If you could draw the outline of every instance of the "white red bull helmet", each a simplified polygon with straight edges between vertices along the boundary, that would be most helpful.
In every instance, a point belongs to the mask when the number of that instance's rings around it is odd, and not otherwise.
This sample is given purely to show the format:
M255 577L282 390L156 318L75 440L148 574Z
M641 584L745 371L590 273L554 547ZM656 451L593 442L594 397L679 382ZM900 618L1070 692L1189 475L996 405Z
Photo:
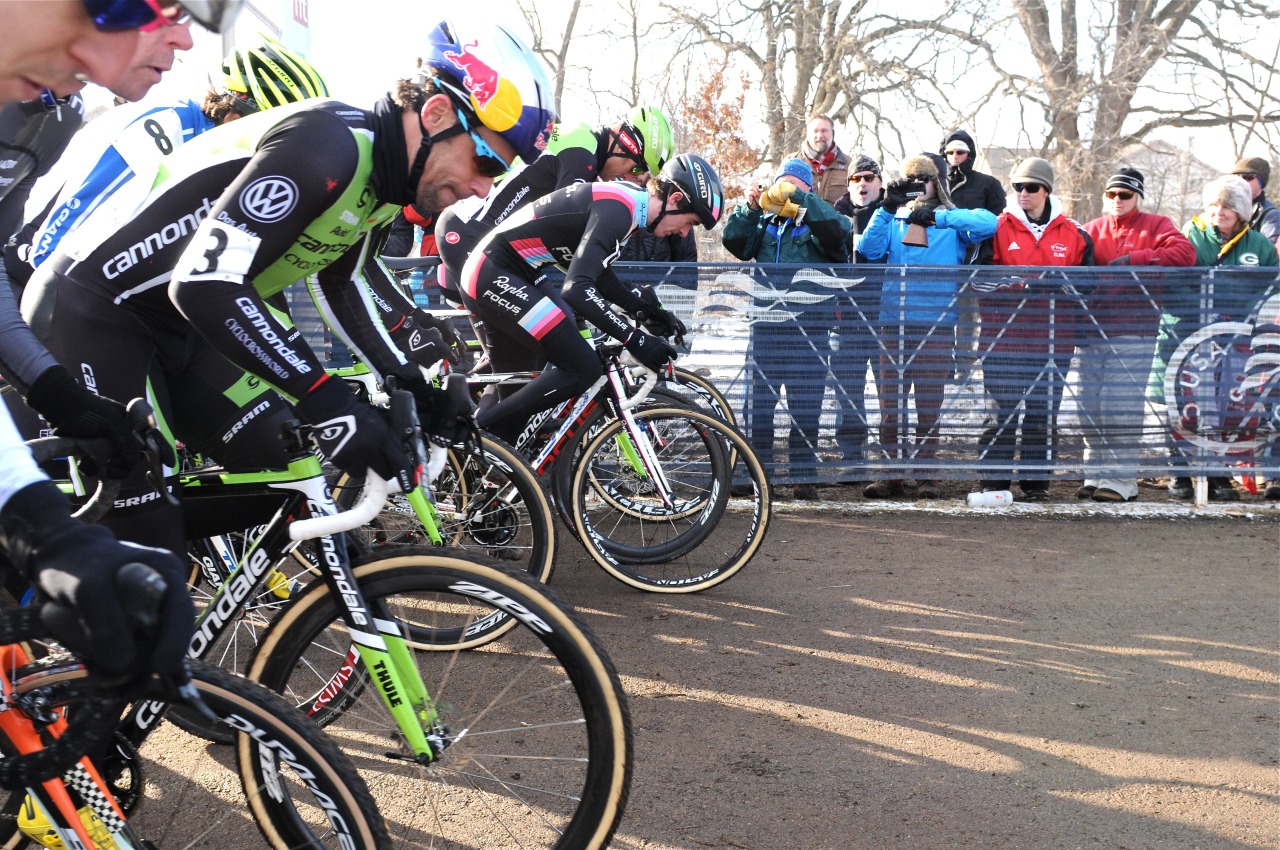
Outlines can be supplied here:
M527 164L544 151L553 125L558 118L553 90L544 67L520 38L502 25L443 20L432 30L423 59L424 70L431 75L439 86L468 108L482 124L497 133L513 146Z

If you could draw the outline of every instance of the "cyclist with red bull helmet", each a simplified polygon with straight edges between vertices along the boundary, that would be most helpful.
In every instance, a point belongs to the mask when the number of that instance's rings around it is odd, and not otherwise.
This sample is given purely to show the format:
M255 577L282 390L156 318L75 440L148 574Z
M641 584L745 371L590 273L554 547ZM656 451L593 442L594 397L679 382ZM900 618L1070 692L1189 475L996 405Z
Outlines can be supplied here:
M359 473L369 468L410 485L417 471L393 438L381 412L358 400L341 380L330 378L304 340L269 311L264 300L305 278L324 321L382 380L392 375L418 399L424 423L438 433L451 430L455 415L395 346L378 320L362 272L373 232L411 201L428 210L486 191L516 156L540 150L556 114L545 108L546 77L530 49L504 27L443 22L430 31L427 49L435 74L421 84L403 82L366 112L332 100L309 100L250 115L204 133L171 154L144 194L122 190L80 224L37 271L24 296L24 309L59 360L83 364L94 374L98 391L113 398L154 397L163 425L196 450L232 468L267 468L280 463L278 440L244 439L255 428L269 432L274 408L262 406L267 387L294 401L300 418L316 426L321 449L337 467ZM128 505L127 498L148 492L140 469L125 480L115 518L123 535L180 547L183 535L179 511L158 498ZM447 53L475 55L502 76L474 99L464 81L479 75L451 61Z
M603 373L599 356L580 334L574 317L577 313L623 344L638 361L654 371L663 368L677 351L663 339L640 329L609 309L612 303L666 336L683 334L683 326L670 312L645 300L621 282L610 267L626 239L641 226L656 236L685 235L698 223L711 230L721 216L724 193L714 168L700 156L683 154L668 162L644 189L629 182L580 183L562 188L522 207L483 238L463 268L461 293L467 307L487 324L492 365L501 372L532 359L550 364L528 384L477 414L479 426L513 443L532 415L584 391ZM565 272L565 285L558 292L544 273L553 266Z
M439 280L445 300L459 307L463 302L458 292L460 276L469 255L484 235L524 206L556 190L577 183L626 179L641 185L652 175L658 174L674 151L671 125L662 110L651 106L641 106L631 109L623 119L613 125L592 129L588 124L557 124L553 129L544 154L533 160L526 159L523 167L505 176L486 199L477 198L450 208L437 217L436 240L442 260Z

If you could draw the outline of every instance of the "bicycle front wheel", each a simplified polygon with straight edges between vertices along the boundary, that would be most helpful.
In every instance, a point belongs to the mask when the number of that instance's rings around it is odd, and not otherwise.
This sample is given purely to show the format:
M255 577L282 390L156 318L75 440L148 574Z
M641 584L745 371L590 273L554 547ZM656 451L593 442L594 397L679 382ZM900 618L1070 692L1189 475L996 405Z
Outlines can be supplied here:
M672 593L692 592L710 588L732 577L755 556L766 534L771 514L770 492L764 468L748 443L733 427L713 416L684 408L647 408L636 412L637 438L647 440L654 451L669 501L662 498L661 486L649 469L639 468L627 454L619 451L620 439L629 435L621 421L612 422L595 434L584 449L573 479L571 503L578 536L590 555L615 578L639 589Z
M118 732L114 744L98 764L108 786L89 785L83 770L73 786L80 795L112 794L127 815L130 829L153 846L208 849L268 846L277 850L305 847L373 850L390 846L385 823L351 760L318 727L278 695L257 684L201 662L192 662L193 683L205 704L234 739L234 748L212 748L173 724L161 724L136 749ZM16 818L26 795L14 791L0 816ZM16 830L6 834L3 847L19 847L24 833ZM75 682L66 682L63 694L74 711Z
M475 850L513 847L593 850L606 847L623 813L631 775L631 728L625 696L611 662L582 622L551 590L499 564L473 556L466 559L431 548L413 547L379 551L354 564L362 591L376 614L433 633L484 621L498 610L517 625L479 649L447 651L410 643L414 663L447 730L448 746L433 764L416 761L353 650L353 640L339 617L340 603L325 584L313 584L283 612L264 637L249 674L313 715L355 760L389 824L394 844Z

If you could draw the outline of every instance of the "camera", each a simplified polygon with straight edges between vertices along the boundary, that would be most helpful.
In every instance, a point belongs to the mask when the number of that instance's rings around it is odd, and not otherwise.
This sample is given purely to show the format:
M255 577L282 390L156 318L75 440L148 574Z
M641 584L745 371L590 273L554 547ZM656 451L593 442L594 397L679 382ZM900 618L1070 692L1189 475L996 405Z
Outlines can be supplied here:
M909 201L923 196L926 191L926 184L921 181L909 181L903 188L905 196Z

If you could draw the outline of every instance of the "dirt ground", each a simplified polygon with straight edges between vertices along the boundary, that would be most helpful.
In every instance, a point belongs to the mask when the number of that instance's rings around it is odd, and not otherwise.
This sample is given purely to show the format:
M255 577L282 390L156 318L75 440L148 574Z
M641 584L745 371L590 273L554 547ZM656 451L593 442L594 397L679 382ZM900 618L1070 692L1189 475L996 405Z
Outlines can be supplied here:
M567 541L554 584L587 618L613 656L630 694L638 757L632 797L614 847L833 850L911 848L1200 848L1280 848L1280 513L1262 506L1175 514L1078 511L1064 499L1057 511L964 513L955 502L912 512L869 510L862 504L782 502L763 552L737 578L702 595L658 595L636 592L612 580ZM823 491L828 500L849 495L845 489Z

